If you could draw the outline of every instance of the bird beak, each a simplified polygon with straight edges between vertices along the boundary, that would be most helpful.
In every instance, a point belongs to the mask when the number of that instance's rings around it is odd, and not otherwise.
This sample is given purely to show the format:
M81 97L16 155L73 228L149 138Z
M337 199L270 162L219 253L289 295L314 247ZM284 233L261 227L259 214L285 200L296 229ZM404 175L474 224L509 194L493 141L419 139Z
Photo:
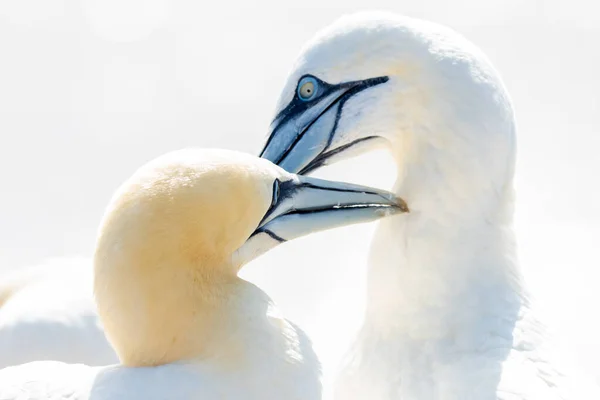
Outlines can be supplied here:
M362 138L335 149L330 148L333 141L345 102L353 96L364 90L387 82L389 78L384 76L333 85L319 80L322 89L320 95L312 101L304 102L296 96L275 118L271 125L269 135L260 157L265 158L292 173L306 174L327 163L329 159L343 151L354 150L368 141L381 139L377 136Z
M409 211L403 200L389 192L364 186L293 175L292 180L274 182L272 204L255 230L247 241L237 252L235 257L240 264L248 262L281 243L312 233L337 227L376 220L388 216Z

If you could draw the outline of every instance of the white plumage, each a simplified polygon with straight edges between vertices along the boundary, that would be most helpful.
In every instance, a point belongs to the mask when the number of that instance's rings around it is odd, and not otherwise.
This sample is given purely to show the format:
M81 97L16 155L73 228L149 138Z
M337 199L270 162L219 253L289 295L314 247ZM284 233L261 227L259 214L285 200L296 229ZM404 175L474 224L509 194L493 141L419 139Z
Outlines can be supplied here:
M262 290L237 276L240 267L281 243L315 231L365 221L370 221L405 210L403 202L390 193L360 186L299 177L288 173L264 160L237 152L210 150L188 150L167 154L145 165L117 190L108 207L100 227L94 259L94 290L97 308L108 338L119 357L120 365L97 367L42 360L0 370L0 399L159 399L288 399L309 400L321 398L320 367L309 340L301 329L280 316L273 302Z
M50 360L98 366L111 364L118 361L117 356L107 340L98 317L92 294L92 260L87 258L60 258L46 261L41 265L18 270L1 276L0 295L0 368L40 360Z
M320 33L304 47L283 90L267 144L260 155L291 171L306 173L325 165L378 146L388 146L396 159L398 171L394 192L406 199L411 213L380 222L374 239L369 264L367 310L359 333L344 363L335 390L337 400L513 399L518 400L600 398L596 388L561 374L562 364L555 362L541 323L537 319L517 261L513 224L516 123L510 99L497 72L478 48L450 29L435 24L385 13L363 13L344 17Z

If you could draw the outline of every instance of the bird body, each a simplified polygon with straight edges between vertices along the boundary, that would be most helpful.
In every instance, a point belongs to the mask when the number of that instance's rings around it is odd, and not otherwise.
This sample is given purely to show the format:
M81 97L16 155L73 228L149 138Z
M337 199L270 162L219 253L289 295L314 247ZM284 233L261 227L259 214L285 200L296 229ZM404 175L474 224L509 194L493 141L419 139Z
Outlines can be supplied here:
M283 396L290 399L320 399L320 367L310 341L303 331L293 324L280 316L275 306L265 293L250 283L239 280L240 292L245 293L238 299L240 303L239 316L249 321L244 327L232 332L228 341L229 349L223 344L214 355L201 361L190 360L173 362L165 365L141 367L130 367L119 365L96 367L52 361L37 361L0 370L0 399L21 399L24 394L32 400L52 398L57 399L88 400L115 399L165 399L279 399Z
M6 368L0 371L0 400L57 398L106 400L111 399L288 399L309 400L321 398L320 365L309 340L302 330L282 317L269 297L261 289L237 276L242 266L279 244L315 231L379 218L405 211L405 203L390 193L360 186L300 177L286 172L265 160L236 152L220 150L186 150L167 154L143 166L117 190L108 206L99 230L94 259L94 291L97 309L108 339L119 358L120 365L101 367L41 361Z
M3 275L0 292L3 299L0 306L0 368L40 360L50 360L99 366L118 362L117 356L106 338L98 317L92 294L92 260L85 258L62 258L48 261L38 266L26 268Z
M516 121L510 99L499 75L481 50L454 31L433 23L387 13L360 13L343 17L316 35L303 49L282 91L268 139L260 155L293 172L309 173L323 166L385 145L396 159L398 179L392 190L407 201L411 211L380 222L374 237L369 261L366 310L361 328L345 360L335 386L336 400L512 399L516 400L600 398L595 388L575 384L560 371L562 365L554 362L542 323L537 318L517 260L513 223L516 146Z

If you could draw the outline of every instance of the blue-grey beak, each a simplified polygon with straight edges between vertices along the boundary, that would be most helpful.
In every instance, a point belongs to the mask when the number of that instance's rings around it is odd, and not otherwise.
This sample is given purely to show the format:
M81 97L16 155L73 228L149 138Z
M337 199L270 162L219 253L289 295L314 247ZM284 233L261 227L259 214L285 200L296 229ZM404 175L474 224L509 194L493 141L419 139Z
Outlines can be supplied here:
M384 76L357 81L335 84L330 84L312 76L306 76L300 80L310 78L314 93L311 98L306 99L301 97L299 86L293 100L277 115L271 125L271 130L266 143L260 155L288 171L293 173L306 174L326 163L328 159L349 148L377 138L377 136L362 138L334 149L330 148L345 102L356 94L370 88L387 82L389 78Z
M275 180L271 205L253 233L246 242L235 254L236 261L243 264L255 258L281 243L316 232L353 224L373 221L385 217L408 211L405 202L390 192L358 185L293 175L291 179L283 181Z
M265 233L274 239L281 241L290 240L314 232L357 223L373 221L385 216L408 211L405 202L390 192L358 185L299 176L295 176L293 179L283 182L276 180L274 184L272 204L260 223L253 235Z

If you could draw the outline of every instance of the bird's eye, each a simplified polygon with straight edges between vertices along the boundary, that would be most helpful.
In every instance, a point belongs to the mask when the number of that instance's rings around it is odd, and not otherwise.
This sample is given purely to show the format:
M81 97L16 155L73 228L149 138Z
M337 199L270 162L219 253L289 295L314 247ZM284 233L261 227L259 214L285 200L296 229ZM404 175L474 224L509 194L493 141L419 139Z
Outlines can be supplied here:
M318 85L318 81L313 77L308 76L301 79L298 85L297 93L299 98L304 101L308 101L314 98L317 94L319 88Z

